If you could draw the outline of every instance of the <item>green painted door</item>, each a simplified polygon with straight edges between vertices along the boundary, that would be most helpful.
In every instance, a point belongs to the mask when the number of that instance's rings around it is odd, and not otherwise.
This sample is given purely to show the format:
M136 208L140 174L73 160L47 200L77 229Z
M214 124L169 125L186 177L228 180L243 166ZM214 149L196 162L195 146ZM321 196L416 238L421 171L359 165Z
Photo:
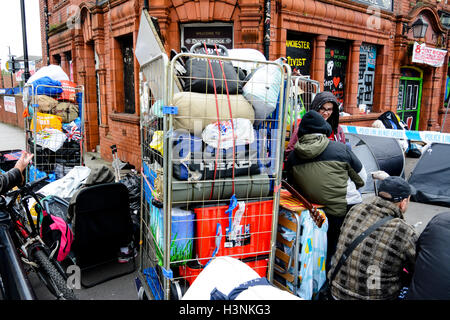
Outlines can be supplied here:
M402 77L401 75L399 86L399 92L397 110L397 114L408 126L409 130L418 130L419 123L422 89L422 71L419 69L411 67L403 67L401 70Z

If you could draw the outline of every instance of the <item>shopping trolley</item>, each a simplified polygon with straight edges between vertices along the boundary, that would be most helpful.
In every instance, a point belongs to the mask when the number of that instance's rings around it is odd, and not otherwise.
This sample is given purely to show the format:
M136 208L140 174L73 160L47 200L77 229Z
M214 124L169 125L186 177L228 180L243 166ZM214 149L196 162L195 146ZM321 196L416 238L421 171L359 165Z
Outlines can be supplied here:
M55 86L40 84L36 85L28 84L24 87L24 93L25 109L24 113L25 121L25 143L27 151L34 153L33 164L27 169L26 180L32 181L47 175L50 181L61 178L75 166L83 165L84 123L84 87L76 85L71 82L67 82L61 86Z
M281 175L281 170L287 99L290 86L290 67L282 61L255 62L243 59L230 59L226 47L201 44L192 47L191 52L178 54L169 61L165 54L158 55L142 66L141 99L142 175L141 236L139 282L148 297L155 299L169 299L180 298L202 270L216 256L230 256L245 262L260 275L272 280ZM252 70L260 75L256 78L250 77ZM176 80L183 85L179 92ZM268 88L274 92L262 92ZM244 63L247 69L240 68Z
M308 76L291 76L291 84L288 108L287 121L287 129L286 135L285 146L287 146L292 134L296 131L299 121L306 112L310 110L311 104L314 98L320 91L320 85L318 81L312 79Z

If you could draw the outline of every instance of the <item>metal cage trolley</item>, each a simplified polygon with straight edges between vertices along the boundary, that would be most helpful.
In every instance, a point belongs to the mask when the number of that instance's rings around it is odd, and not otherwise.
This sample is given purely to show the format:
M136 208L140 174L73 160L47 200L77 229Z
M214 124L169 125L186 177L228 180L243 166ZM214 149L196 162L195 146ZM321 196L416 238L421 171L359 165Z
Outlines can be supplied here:
M25 143L27 151L34 154L33 163L27 170L27 181L32 181L46 175L49 177L49 181L60 179L65 175L75 166L83 165L84 122L84 88L66 80L61 86L56 86L41 84L35 85L31 84L24 86L24 100L26 100L25 117Z
M224 46L195 44L189 52L177 54L170 62L164 53L141 66L141 107L142 183L140 265L138 278L146 295L155 299L180 299L202 271L215 256L228 256L241 260L263 277L272 278L278 213L284 135L290 77L290 67L282 60L258 62L230 58Z
M293 133L298 128L299 121L306 112L310 110L311 103L315 97L320 91L320 85L318 81L309 78L309 76L291 76L291 84L288 107L287 122L286 147Z

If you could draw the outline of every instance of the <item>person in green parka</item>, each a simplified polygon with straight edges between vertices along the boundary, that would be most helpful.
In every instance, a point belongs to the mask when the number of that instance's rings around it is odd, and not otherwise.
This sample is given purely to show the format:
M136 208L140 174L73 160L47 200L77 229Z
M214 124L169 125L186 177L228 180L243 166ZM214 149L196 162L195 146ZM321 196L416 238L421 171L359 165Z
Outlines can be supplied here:
M361 188L364 184L365 169L360 161L348 145L328 139L332 130L330 125L318 112L311 110L305 114L299 126L298 133L298 140L284 165L288 175L288 181L312 202L323 205L328 221L327 244L327 265L329 265L331 258L335 251L340 229L345 216L350 208L348 189L348 179L354 182L357 189Z

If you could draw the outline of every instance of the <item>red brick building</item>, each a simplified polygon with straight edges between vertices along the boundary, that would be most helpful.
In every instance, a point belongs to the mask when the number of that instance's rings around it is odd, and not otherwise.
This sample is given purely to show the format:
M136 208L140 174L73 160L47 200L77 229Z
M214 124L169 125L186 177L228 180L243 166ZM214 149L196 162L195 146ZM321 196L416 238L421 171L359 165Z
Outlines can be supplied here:
M149 2L149 15L157 18L167 52L173 49L179 52L182 45L191 45L194 41L210 37L213 30L228 47L241 48L254 48L269 55L270 60L285 56L293 68L321 83L321 89L333 91L343 103L344 111L352 115L341 118L343 123L370 125L383 111L392 110L407 118L412 117L412 128L420 130L440 130L445 110L443 102L448 71L448 54L442 66L436 67L412 62L413 31L409 27L419 19L428 24L425 38L419 39L429 47L448 50L449 44L448 32L444 25L450 15L448 6L439 0L414 3L409 1L378 0L378 5L370 5L370 0L189 0L153 0ZM48 34L43 28L43 62L48 55L50 63L60 64L76 83L84 86L86 95L86 125L87 149L93 149L99 144L102 158L111 159L110 145L117 144L120 159L139 166L140 149L139 140L139 90L138 86L139 66L134 53L144 0L101 0L93 1L71 0L41 0L41 24L45 26L45 7L48 7ZM364 104L372 113L361 115L359 111ZM450 132L450 121L446 121L444 132ZM265 46L264 39L270 39L269 47Z

